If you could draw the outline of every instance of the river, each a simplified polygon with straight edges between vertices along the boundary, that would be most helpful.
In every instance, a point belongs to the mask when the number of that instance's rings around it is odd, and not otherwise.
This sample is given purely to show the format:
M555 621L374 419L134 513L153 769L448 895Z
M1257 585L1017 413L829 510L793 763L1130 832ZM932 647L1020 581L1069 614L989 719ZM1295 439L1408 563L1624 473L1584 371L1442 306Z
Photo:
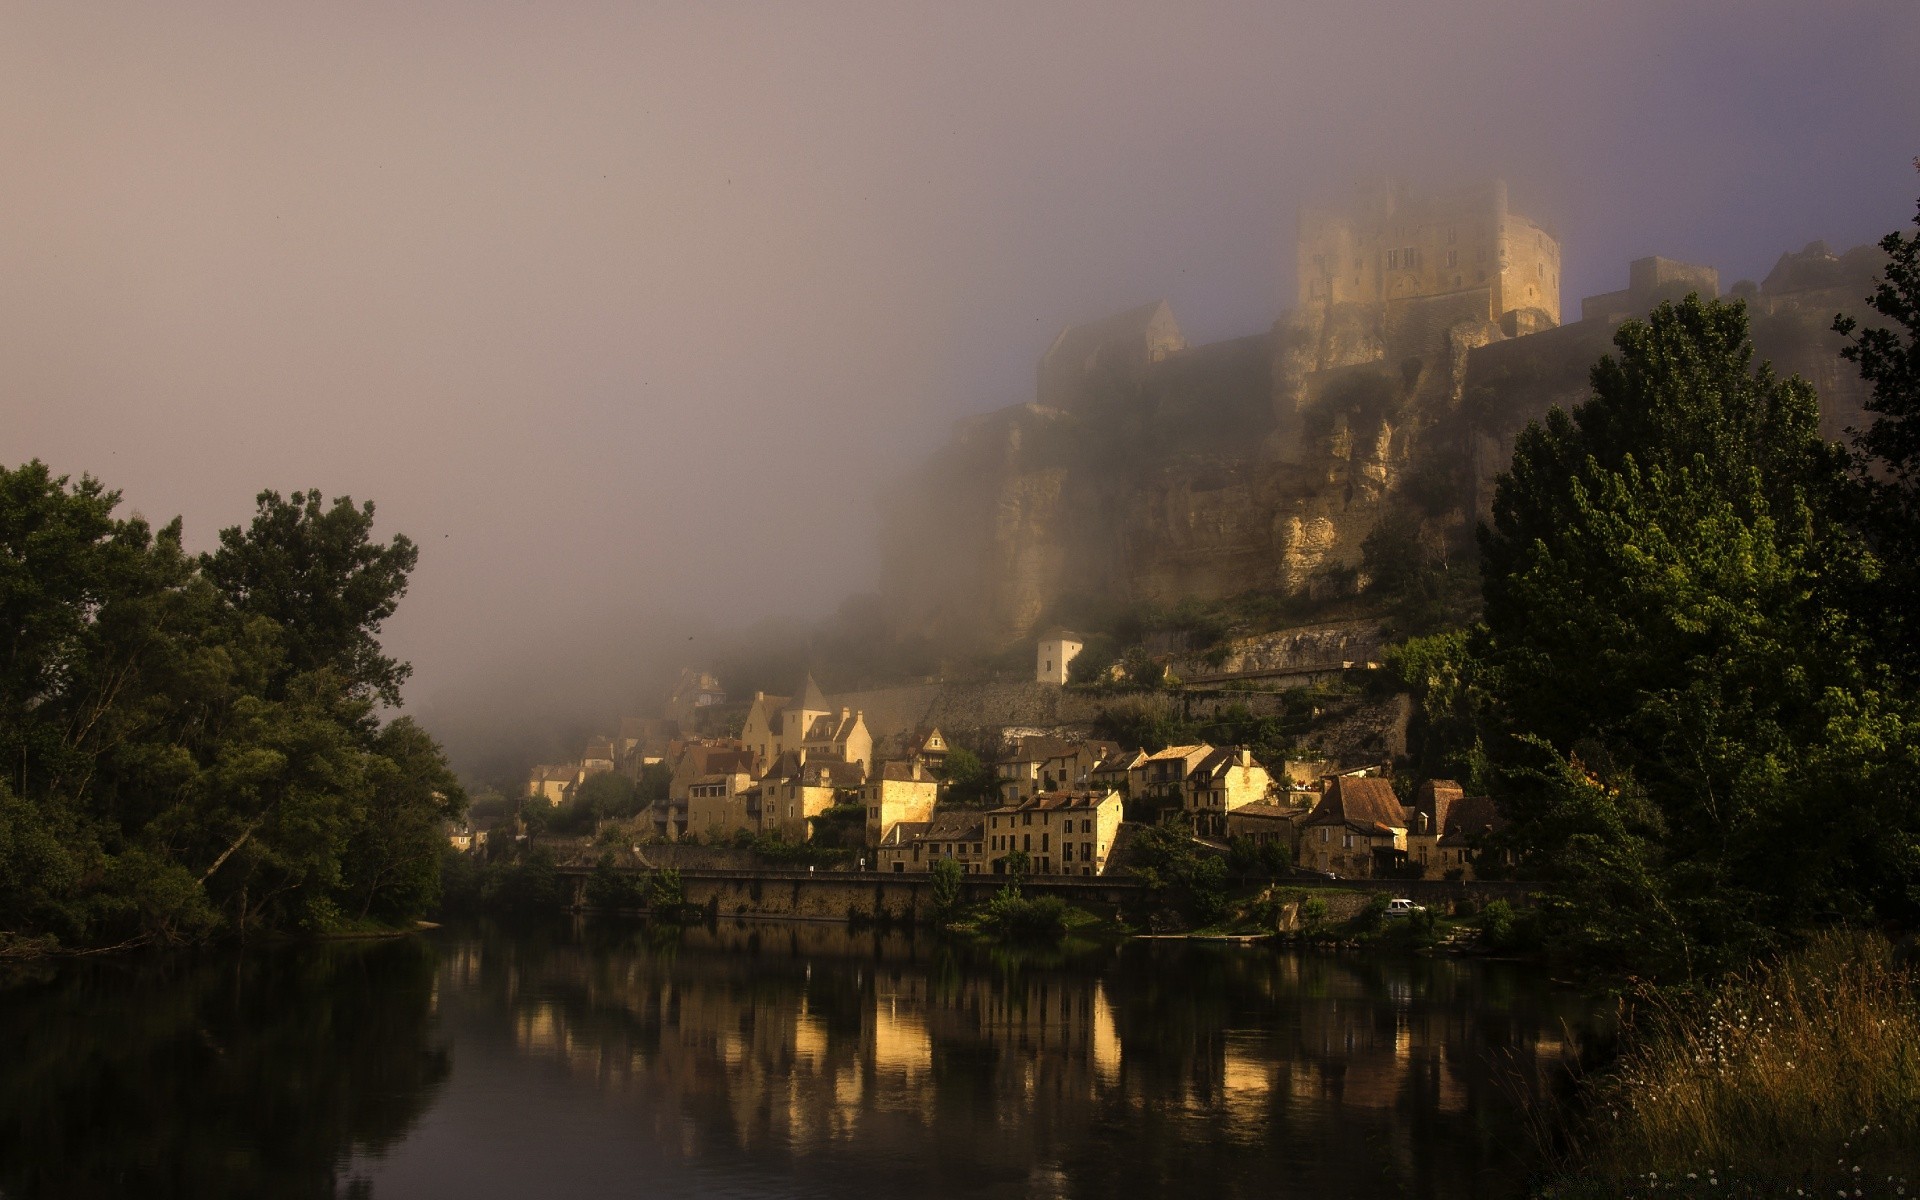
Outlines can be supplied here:
M1565 1082L1566 1064L1598 1025L1594 1006L1523 964L1407 959L1179 942L1073 945L1040 953L954 945L928 935L821 924L726 921L685 930L618 922L578 922L531 929L451 928L405 939L215 954L121 957L28 966L0 985L0 1196L383 1197L1157 1197L1523 1196L1538 1157L1522 1111Z

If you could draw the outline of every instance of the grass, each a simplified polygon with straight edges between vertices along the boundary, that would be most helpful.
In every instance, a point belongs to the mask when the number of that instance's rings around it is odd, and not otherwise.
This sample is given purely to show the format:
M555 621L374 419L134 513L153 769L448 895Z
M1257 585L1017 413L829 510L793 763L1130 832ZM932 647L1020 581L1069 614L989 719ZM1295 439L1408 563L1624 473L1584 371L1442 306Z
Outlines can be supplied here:
M1636 997L1622 1032L1622 1053L1613 1068L1583 1085L1585 1127L1571 1136L1575 1172L1547 1193L1557 1197L1593 1195L1917 1195L1920 1182L1920 972L1897 960L1891 943L1877 935L1842 931L1823 934L1800 950L1726 978L1705 995L1677 998L1651 993Z

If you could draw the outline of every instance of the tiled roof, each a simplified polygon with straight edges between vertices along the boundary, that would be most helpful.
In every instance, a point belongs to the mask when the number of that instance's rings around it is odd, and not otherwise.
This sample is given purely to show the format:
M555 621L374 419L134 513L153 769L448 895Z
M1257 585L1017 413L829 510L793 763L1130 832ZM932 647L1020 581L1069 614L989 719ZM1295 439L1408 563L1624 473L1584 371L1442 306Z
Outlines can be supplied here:
M1106 790L1064 791L1044 792L1017 804L1001 806L990 811L997 813L1011 813L1039 811L1092 809L1096 808L1110 797L1117 797L1117 793Z
M1362 829L1405 829L1409 826L1406 811L1393 791L1390 781L1376 777L1342 777L1335 779L1325 796L1307 819L1307 824L1343 824Z

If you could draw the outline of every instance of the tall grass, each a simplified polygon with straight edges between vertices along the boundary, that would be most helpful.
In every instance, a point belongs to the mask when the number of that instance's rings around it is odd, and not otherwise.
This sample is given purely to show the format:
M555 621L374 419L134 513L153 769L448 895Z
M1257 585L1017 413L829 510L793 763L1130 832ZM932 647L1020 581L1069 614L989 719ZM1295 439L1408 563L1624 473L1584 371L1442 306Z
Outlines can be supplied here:
M1920 1183L1920 971L1899 961L1883 936L1842 931L1821 935L1803 948L1720 981L1708 994L1677 999L1652 993L1636 998L1622 1032L1622 1054L1614 1067L1586 1084L1587 1126L1574 1145L1579 1172L1554 1194L1718 1194L1917 1195Z

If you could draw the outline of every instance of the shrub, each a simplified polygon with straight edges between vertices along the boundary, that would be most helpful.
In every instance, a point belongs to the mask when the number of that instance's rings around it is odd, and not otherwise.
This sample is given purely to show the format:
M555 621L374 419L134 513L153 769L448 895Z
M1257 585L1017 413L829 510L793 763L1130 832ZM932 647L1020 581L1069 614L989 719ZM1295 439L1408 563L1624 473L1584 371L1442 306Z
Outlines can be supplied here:
M987 905L979 923L982 929L1010 940L1036 941L1056 940L1065 933L1068 906L1065 901L1055 896L1026 898L1014 886L1002 888Z

